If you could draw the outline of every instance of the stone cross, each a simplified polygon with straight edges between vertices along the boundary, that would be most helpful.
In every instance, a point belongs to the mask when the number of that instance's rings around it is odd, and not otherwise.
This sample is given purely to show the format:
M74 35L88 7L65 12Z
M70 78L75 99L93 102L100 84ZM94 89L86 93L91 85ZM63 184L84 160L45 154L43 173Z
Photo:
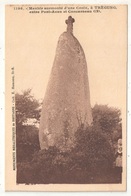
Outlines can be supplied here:
M69 16L67 20L65 20L65 22L67 25L67 32L72 33L73 33L73 24L75 21L74 17L73 19L72 16Z

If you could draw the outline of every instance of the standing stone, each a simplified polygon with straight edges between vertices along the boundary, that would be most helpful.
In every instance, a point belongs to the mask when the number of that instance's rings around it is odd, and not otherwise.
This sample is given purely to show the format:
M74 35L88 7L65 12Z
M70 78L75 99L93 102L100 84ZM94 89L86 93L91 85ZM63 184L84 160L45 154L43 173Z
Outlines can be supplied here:
M92 121L92 115L91 111L90 98L89 85L87 71L87 65L84 52L78 40L74 37L73 32L73 24L75 21L70 15L66 21L67 27L67 31L63 33L59 38L57 46L56 53L51 73L45 96L44 98L42 110L40 122L39 138L41 149L46 149L50 146L57 146L58 148L62 148L71 146L73 141L74 135L80 125L83 124L87 126L91 125Z

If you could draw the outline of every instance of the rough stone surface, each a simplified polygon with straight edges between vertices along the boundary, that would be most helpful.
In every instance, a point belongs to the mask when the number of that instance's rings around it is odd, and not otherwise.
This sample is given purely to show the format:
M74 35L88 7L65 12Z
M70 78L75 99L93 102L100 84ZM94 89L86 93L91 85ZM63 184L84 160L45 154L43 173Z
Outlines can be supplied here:
M69 147L72 143L75 131L76 131L80 124L89 125L92 123L92 116L90 102L90 98L89 85L87 71L87 65L84 53L82 48L80 44L70 31L67 31L62 34L59 39L56 51L56 55L54 61L50 77L46 92L43 103L42 111L41 115L40 124L39 137L41 149L44 149L54 145L60 148Z

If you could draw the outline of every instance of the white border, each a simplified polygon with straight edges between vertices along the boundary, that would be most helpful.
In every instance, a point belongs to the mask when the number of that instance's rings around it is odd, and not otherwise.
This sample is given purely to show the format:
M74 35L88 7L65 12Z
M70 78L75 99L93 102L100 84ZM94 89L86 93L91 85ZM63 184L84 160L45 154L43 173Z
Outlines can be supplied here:
M4 20L4 5L1 6L1 2L0 4L0 195L1 193L1 189L3 192L4 188L4 172L5 168L4 155L4 147L5 141L4 143L5 133L5 129L4 122L5 112L4 107L5 103L4 99L5 89L5 82L4 84L5 78L5 69L4 71L5 63L5 56L4 51L5 53L4 46Z
M51 194L55 195L55 196L59 194L60 195L72 194L77 196L78 194L82 194L84 195L88 193L82 193L84 192L70 193L71 192L66 193L62 192L63 193L52 192L54 193L48 192L44 192L39 193L34 192L32 193L26 192L22 193L18 192L5 193L4 190L4 180L5 182L4 175L5 168L4 165L5 165L4 161L5 141L5 122L4 118L5 114L4 108L5 100L4 102L5 96L4 98L5 86L5 70L4 72L5 66L5 50L4 45L5 41L4 32L4 20L5 22L4 6L7 4L60 4L128 4L128 114L127 127L128 125L127 134L127 167L128 165L127 172L127 192L104 192L90 193L90 192L87 194L96 195L94 194L101 195L131 195L131 140L131 106L130 102L131 98L131 49L131 24L130 26L131 18L131 1L129 0L95 0L62 0L64 1L56 0L52 0L54 1L48 0L0 0L0 195L6 195L10 194L14 195L18 194L19 195L24 194L25 196L28 194L34 195L37 194L51 195Z

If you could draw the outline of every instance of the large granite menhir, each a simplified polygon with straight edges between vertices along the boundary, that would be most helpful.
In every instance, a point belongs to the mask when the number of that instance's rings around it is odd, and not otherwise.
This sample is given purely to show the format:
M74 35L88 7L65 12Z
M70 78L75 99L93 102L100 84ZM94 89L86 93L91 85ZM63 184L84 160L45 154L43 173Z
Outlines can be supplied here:
M91 125L92 121L92 117L90 101L90 95L88 78L87 69L87 65L85 57L84 52L78 40L74 37L73 32L73 22L75 21L70 15L66 21L67 27L67 31L63 33L59 38L54 61L49 81L44 99L43 104L40 122L39 138L41 149L46 149L50 146L56 146L61 149L70 147L72 145L74 134L80 125L83 124L86 126Z

